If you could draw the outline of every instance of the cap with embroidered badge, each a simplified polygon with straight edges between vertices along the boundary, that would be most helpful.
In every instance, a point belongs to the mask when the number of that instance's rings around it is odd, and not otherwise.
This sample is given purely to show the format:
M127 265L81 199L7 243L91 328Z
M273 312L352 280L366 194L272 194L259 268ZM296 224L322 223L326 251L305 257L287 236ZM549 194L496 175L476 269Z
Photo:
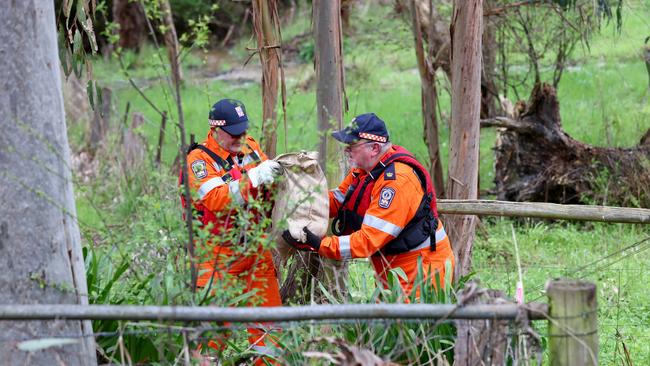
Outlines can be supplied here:
M242 135L248 128L248 118L244 104L240 101L233 99L222 99L213 105L209 113L209 123L210 127L217 127L221 128L231 135Z
M341 130L333 132L332 135L335 139L346 144L352 143L362 139L379 142L385 142L389 141L389 135L384 121L373 113L367 113L356 116L352 121L350 125Z

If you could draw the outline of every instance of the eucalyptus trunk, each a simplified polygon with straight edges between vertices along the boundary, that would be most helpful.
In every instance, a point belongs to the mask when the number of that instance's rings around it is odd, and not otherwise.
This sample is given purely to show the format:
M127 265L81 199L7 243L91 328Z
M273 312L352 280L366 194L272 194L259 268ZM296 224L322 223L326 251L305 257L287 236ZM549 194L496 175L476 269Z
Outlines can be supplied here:
M313 28L315 45L316 93L318 124L318 130L320 135L319 154L319 162L325 172L329 186L336 186L348 171L347 160L343 158L342 147L330 135L332 131L343 128L343 119L344 107L347 111L347 104L345 94L345 83L343 63L342 34L341 0L314 0L313 5ZM347 264L343 261L335 261L323 260L311 256L310 261L320 260L319 264L322 270L318 277L324 282L330 293L334 293L343 298L347 292L344 281L347 277ZM319 268L312 263L309 268Z
M146 40L147 31L146 20L146 16L140 3L136 1L126 0L113 0L112 9L113 20L118 26L117 33L119 36L118 46L127 49L132 49L139 51Z
M318 130L320 135L319 150L319 161L330 183L338 182L346 171L344 161L337 167L335 162L342 160L342 149L330 135L331 131L341 129L343 125L344 91L344 77L340 9L340 0L331 1L315 0L313 4L313 16L315 47L316 94L318 125Z
M425 33L427 46L425 50L425 40L423 36L421 18L425 16L419 6L413 1L410 7L411 11L411 21L415 44L416 57L421 83L421 97L423 124L424 139L428 149L430 170L429 173L433 182L437 197L444 197L445 193L442 166L440 155L438 122L436 110L438 98L436 84L436 72L434 51L436 43L431 38L432 30L427 29ZM432 9L428 8L431 15ZM426 24L433 24L431 21Z
M480 133L481 79L482 15L483 0L455 0L451 27L452 35L452 107L450 139L449 167L447 197L451 199L478 199L479 142ZM476 216L462 215L464 216L451 216L446 219L446 227L457 259L455 279L470 272L473 241L475 236Z
M4 271L0 278L0 304L88 304L88 293L73 191L70 156L66 130L55 24L54 3L50 1L6 1L0 16L0 79L5 84L0 99L0 238L0 267ZM77 365L96 364L94 341L90 321L60 319L55 321L0 321L4 342L0 342L0 360L6 364L50 365L54 364ZM47 348L34 352L21 351L19 341L62 337L73 338L75 343Z
M253 22L262 69L263 122L262 126L263 142L263 148L266 154L271 158L275 157L276 153L277 129L277 114L276 109L278 94L280 59L280 38L276 26L279 23L277 17L277 0L253 0Z

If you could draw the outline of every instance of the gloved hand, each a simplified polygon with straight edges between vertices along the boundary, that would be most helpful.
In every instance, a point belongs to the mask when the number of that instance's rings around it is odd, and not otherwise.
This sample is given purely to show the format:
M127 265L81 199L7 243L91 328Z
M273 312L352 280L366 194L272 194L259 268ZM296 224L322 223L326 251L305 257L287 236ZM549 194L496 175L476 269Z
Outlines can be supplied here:
M302 242L292 236L289 230L285 230L282 234L283 239L290 245L299 250L306 251L318 252L320 245L321 239L306 227L304 226L303 231L306 235L306 242Z
M262 184L268 184L273 183L274 179L279 175L283 174L283 169L277 161L271 160L266 160L257 166L247 171L248 176L253 187L256 188Z

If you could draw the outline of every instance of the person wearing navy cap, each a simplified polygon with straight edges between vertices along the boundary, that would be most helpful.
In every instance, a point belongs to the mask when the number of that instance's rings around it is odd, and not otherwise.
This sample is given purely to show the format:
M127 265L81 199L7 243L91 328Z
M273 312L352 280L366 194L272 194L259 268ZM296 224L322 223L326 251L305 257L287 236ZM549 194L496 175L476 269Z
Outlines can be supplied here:
M292 237L288 230L283 232L283 239L300 250L313 251L322 256L338 260L369 257L382 285L387 288L387 273L392 269L401 268L408 278L398 277L406 298L411 295L417 275L418 261L421 257L425 277L430 274L429 280L436 286L434 273L439 272L441 285L451 280L454 258L450 242L438 217L435 194L428 171L413 155L403 147L392 144L384 121L372 112L355 117L349 126L331 134L335 139L347 145L344 150L352 168L339 186L330 192L330 217L334 218L331 231L336 235L320 238L304 227L306 241L302 242Z
M271 251L261 247L242 254L241 245L251 245L244 232L237 244L224 238L231 238L233 230L244 231L231 216L247 209L248 201L256 198L265 199L262 188L271 184L283 170L275 160L269 160L255 140L245 134L250 124L243 102L232 99L222 99L213 105L208 116L209 131L203 143L191 146L187 156L189 184L195 194L191 203L204 230L210 230L210 239L199 249L208 254L197 257L198 269L197 287L213 291L212 284L239 280L247 292L253 292L250 302L263 306L281 306L281 301L277 277ZM253 349L264 355L273 355L272 349L267 347L268 333L261 327L248 328L250 343ZM209 341L208 347L222 351L225 341ZM266 357L257 359L256 364L264 364L273 361ZM256 214L255 220L263 219L262 214ZM183 207L187 207L185 199L181 197Z

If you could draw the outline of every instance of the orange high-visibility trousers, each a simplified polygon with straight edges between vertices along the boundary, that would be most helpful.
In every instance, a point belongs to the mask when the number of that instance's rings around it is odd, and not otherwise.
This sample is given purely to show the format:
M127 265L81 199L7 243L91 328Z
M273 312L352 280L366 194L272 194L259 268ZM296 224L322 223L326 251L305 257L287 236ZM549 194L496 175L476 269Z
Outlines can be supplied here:
M281 302L278 281L271 251L267 250L253 255L243 256L232 251L230 247L214 247L216 263L202 263L198 266L200 272L197 285L204 288L210 286L214 291L244 285L244 293L255 292L248 301L248 306L260 306L264 307L281 306ZM260 354L273 356L273 350L267 347L268 343L275 344L271 331L278 333L279 329L269 324L258 324L247 329L249 335L248 339L252 349ZM208 346L221 352L225 347L225 338L208 341ZM255 362L261 365L265 364L261 358ZM214 276L211 285L210 276ZM270 363L270 359L265 360Z

